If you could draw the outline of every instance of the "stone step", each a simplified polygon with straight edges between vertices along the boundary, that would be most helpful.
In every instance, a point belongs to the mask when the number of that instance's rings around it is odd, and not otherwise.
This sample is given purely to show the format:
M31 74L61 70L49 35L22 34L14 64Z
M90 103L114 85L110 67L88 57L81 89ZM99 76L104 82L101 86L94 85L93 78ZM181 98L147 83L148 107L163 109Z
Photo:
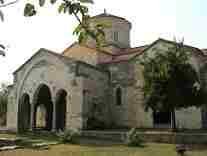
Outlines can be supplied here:
M80 138L76 140L76 144L77 143L81 145L92 145L105 146L118 145L122 145L125 143L122 141L118 141L106 139L95 138L91 137L80 137Z
M104 141L108 141L112 142L123 143L125 139L124 139L126 135L126 132L105 131L81 131L81 138L92 139L90 140Z

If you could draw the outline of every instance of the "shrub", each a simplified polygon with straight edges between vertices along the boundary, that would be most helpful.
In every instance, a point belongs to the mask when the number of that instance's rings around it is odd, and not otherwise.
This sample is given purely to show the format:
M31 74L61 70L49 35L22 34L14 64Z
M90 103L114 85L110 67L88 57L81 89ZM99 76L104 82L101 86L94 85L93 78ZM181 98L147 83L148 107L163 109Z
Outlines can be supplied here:
M131 146L136 147L141 146L143 143L143 141L137 132L137 129L135 128L133 128L127 133L126 138L126 142L128 146Z
M79 130L71 129L67 129L69 130L63 131L65 132L59 131L57 135L60 137L60 141L63 143L72 143L72 144L76 143L77 139L80 135L80 134Z

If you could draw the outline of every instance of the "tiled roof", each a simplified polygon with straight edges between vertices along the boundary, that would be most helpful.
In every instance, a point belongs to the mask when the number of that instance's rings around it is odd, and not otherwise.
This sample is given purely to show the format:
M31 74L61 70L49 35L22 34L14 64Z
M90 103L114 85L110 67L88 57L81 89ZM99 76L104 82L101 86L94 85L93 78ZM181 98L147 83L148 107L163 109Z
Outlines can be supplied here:
M78 44L80 46L95 50L96 52L100 52L110 56L112 56L112 54L106 51L96 48L91 47L87 45L81 45L77 42L75 42L72 44L64 50L61 54L63 55L69 51L67 50L69 50L74 46Z
M130 59L135 58L140 55L159 42L164 42L172 44L174 44L177 42L167 40L160 38L159 39L153 42L152 44L148 45L141 46L132 48L118 48L121 49L114 54L112 54L103 50L101 50L94 48L86 46L87 48L91 48L97 51L97 52L101 52L109 55L107 56L110 56L109 59L104 60L100 60L102 61L98 63L101 64L107 64L123 62L129 61ZM203 49L201 50L198 48L187 45L184 45L184 46L192 49L197 52L195 53L202 56L207 56L207 49ZM111 60L110 58L111 56Z
M119 53L118 51L117 54L113 55L113 59L111 61L101 62L101 64L105 64L116 63L127 61L131 59L132 58L137 55L142 54L142 53L144 50L145 49L149 46L148 45L144 45L146 46L142 46L133 48L128 48L120 49Z
M149 46L147 45L138 47L130 48L120 48L120 50L115 53L117 54L113 54L106 51L91 47L90 47L86 45L79 45L87 48L94 49L96 51L100 53L105 53L103 54L109 55L107 56L111 57L105 60L100 61L102 62L98 62L101 64L116 63L124 61L127 61L136 55L138 55L142 53L144 49L145 49ZM72 47L77 44L79 43L74 43L63 51L62 54L63 55ZM110 58L112 59L109 61Z

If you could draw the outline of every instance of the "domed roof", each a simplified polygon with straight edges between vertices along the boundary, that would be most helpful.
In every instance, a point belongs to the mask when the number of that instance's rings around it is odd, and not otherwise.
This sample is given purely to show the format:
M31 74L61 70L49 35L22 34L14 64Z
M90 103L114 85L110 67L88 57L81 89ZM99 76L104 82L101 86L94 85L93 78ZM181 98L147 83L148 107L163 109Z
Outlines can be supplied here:
M92 19L97 18L107 17L116 18L124 21L130 24L131 26L131 22L130 22L126 19L122 17L114 15L107 13L105 9L104 8L104 13L99 14L92 17L91 16Z

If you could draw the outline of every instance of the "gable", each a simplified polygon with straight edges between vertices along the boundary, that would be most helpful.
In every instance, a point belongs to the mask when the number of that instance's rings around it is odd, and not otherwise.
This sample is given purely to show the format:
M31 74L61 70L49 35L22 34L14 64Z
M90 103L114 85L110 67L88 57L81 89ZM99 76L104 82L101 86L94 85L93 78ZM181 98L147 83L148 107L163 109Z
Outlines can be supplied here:
M176 42L166 40L162 39L159 39L154 42L140 54L136 55L132 60L138 60L142 59L142 57L146 54L151 57L153 57L155 53L155 52L160 51L164 53L166 51L174 46L175 46ZM184 49L192 53L192 55L189 60L189 63L194 67L198 74L201 66L201 58L205 57L204 56L203 52L199 49L198 48L186 45L184 45Z
M14 82L17 76L18 75L22 75L28 66L30 66L36 63L36 62L40 62L42 63L37 65L40 65L44 66L45 61L41 61L39 60L48 60L48 58L53 58L59 60L59 62L64 63L62 64L66 64L72 62L72 59L65 57L57 53L50 51L46 49L40 48L42 49L40 49L31 57L24 63L18 68L13 72L14 78Z
M134 60L138 59L144 55L142 54L146 54L146 53L150 55L151 56L153 56L154 52L159 51L159 50L164 52L165 51L174 46L175 46L176 42L172 41L170 41L163 39L159 38L159 39L155 41L140 53L138 55L134 56L133 60L136 59ZM192 54L198 56L203 56L203 52L198 48L186 45L184 45L184 47L185 49L193 52Z
M94 49L90 49L82 46L80 46L77 44L75 45L70 48L65 50L63 54L64 56L76 59L77 60L83 61L89 64L96 65L97 63L97 53Z

